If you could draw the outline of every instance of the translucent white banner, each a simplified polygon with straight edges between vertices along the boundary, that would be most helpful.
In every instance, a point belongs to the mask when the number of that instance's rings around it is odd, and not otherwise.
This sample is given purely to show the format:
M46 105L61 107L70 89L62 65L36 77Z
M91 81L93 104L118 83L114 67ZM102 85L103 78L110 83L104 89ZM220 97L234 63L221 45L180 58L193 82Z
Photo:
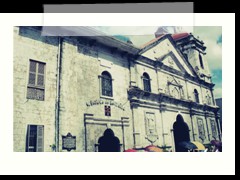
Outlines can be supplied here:
M158 3L133 3L115 4L117 3L111 4L64 4L58 5L54 4L45 4L44 7L44 13L193 13L194 8L192 7L194 6L193 2L167 2L169 3L164 2Z

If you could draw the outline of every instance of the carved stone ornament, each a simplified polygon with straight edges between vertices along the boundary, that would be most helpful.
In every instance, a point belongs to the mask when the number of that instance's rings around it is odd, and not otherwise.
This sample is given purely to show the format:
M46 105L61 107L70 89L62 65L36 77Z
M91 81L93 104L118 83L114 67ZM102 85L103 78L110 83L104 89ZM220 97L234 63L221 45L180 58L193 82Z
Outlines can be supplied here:
M156 121L155 114L153 113L146 113L145 116L146 124L145 122L146 126L146 130L147 134L146 139L152 143L156 142L158 139L158 137L156 127Z
M197 119L198 125L199 137L204 143L205 137L206 139L205 132L204 125L203 121L204 120L199 118L198 121Z
M217 133L215 121L216 120L212 119L210 121L211 123L212 135L215 140L217 137Z
M169 55L168 60L168 62L171 68L173 68L174 62L174 61Z
M146 139L150 142L153 143L157 141L158 139L158 135L148 135Z
M145 93L139 88L137 87L131 87L130 89L129 87L128 93L130 97L130 98L137 97L137 98Z
M167 80L168 78L167 88L170 96L171 96L177 99L184 99L184 91L180 81L178 81L173 77L168 77Z
M211 96L210 96L208 91L205 93L207 94L206 97L206 102L208 105L212 105L212 102L211 104L212 100Z

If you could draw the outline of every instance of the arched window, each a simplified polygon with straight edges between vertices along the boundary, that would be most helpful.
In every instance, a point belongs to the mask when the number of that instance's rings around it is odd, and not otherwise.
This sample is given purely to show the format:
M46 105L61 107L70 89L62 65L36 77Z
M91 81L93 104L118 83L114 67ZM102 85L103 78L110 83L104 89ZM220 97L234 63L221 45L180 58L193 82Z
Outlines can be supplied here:
M146 73L144 73L143 76L143 81L144 91L149 92L151 92L151 81L150 83L151 80L148 74Z
M195 102L199 103L199 94L197 90L195 88L194 91Z
M102 94L104 96L112 97L113 96L112 87L112 78L110 74L111 73L109 73L105 71L104 71L101 76L101 80Z
M204 69L204 65L202 57L200 53L199 54L199 58L200 64L202 69Z

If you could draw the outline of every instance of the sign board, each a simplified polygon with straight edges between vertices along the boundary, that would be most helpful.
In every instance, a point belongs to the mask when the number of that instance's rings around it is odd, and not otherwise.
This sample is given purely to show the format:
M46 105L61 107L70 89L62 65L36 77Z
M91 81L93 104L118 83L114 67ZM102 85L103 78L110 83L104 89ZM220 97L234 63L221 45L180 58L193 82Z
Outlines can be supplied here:
M105 109L105 116L111 116L111 106L105 106L104 111Z
M76 150L76 136L72 136L71 133L68 133L67 136L62 136L62 150L66 150L70 152L72 150Z
M110 100L99 99L97 100L92 100L86 103L87 107L95 106L100 105L113 106L118 108L122 110L122 111L126 111L125 110L124 106L120 103Z

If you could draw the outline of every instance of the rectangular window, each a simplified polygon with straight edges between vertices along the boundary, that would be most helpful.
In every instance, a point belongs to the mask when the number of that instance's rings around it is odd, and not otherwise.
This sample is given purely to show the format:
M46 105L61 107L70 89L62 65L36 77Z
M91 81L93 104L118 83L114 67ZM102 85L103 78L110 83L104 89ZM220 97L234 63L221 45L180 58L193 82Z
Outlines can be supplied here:
M30 60L29 75L27 91L27 98L29 99L33 99L37 100L44 101L45 81L45 63L38 62L36 61Z
M26 151L27 152L43 152L44 150L44 126L36 125L28 125L27 134Z

